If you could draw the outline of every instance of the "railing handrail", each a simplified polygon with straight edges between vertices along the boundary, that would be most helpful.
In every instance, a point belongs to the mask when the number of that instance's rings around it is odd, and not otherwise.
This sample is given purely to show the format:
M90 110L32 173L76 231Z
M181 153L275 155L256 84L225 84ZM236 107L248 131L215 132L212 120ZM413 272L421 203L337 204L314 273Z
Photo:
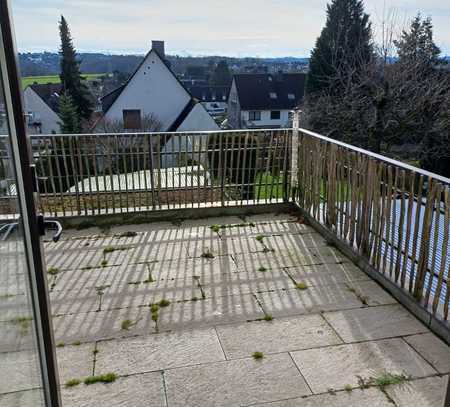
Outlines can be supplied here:
M66 137L85 137L89 136L94 137L113 136L124 135L138 136L140 135L144 136L155 135L198 135L239 133L266 133L272 131L288 132L293 130L288 128L277 128L275 129L248 129L226 130L217 130L197 131L167 132L163 131L155 132L157 131L145 132L122 132L102 133L84 133L62 134L30 134L29 137L34 138L43 138ZM4 138L8 137L8 134L0 134L0 138Z
M419 168L385 156L348 144L319 134L309 130L302 128L294 129L302 132L303 133L321 140L341 146L353 151L367 155L372 158L400 167L406 170L412 171L424 176L433 178L441 182L446 184L450 184L450 178L445 177Z

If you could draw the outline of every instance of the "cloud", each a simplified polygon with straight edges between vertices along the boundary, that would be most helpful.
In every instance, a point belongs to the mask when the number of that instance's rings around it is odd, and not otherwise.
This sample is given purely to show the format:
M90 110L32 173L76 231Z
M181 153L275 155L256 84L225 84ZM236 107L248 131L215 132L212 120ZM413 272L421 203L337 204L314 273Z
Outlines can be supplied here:
M58 31L58 21L61 13L68 19L77 50L90 51L104 50L139 53L147 52L152 39L165 39L168 52L175 53L239 55L282 56L287 55L308 56L325 22L326 0L257 0L235 1L211 0L207 2L195 0L101 0L40 0L39 5L31 6L29 0L14 0L13 8L18 46L23 50L56 50L59 44ZM406 21L420 10L425 15L433 15L436 41L446 52L450 53L450 12L443 1L429 0L426 4L421 0L365 0L366 7L376 27L386 11L394 7L401 21Z

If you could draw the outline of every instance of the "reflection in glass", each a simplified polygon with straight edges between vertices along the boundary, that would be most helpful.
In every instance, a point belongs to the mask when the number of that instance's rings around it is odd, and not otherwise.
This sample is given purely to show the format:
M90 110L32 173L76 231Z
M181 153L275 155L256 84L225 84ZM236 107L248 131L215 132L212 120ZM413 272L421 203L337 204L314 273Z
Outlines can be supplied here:
M20 219L20 209L16 186L16 179L11 152L10 137L8 129L7 116L8 112L5 106L1 77L0 80L0 405L4 407L21 406L44 406L41 373L35 328L34 312L31 299L30 272L27 265L23 234Z

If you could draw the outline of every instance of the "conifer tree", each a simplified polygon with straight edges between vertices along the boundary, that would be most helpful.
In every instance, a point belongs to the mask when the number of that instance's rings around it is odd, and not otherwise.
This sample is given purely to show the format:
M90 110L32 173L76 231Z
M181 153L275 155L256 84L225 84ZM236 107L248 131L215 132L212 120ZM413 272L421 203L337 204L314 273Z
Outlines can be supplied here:
M414 90L414 95L402 95L402 101L414 100L413 104L403 103L402 116L416 119L411 121L409 134L414 134L415 142L421 145L420 154L420 166L425 169L446 176L450 176L450 80L447 72L438 66L447 63L440 56L441 51L434 41L432 21L430 17L424 19L418 14L411 23L409 29L403 31L399 40L395 42L399 58L397 64L402 71L408 73L403 84L403 88L410 92Z
M64 92L68 93L71 97L80 118L87 120L89 119L92 113L92 103L89 98L87 86L82 81L82 76L80 71L79 62L76 57L76 52L68 25L64 17L62 15L59 26L61 42L60 55L60 66L61 70L60 77Z
M221 60L217 65L214 71L211 79L211 83L212 85L221 86L226 86L230 85L231 81L231 74L227 63L226 60Z
M444 62L440 57L441 51L435 43L433 39L433 25L430 17L423 19L419 13L413 20L408 30L403 30L400 39L394 42L396 46L400 63L419 63L431 67L435 66Z
M327 4L327 19L326 24L317 40L310 59L310 68L306 90L307 94L318 93L325 91L330 94L339 94L341 90L358 70L373 58L373 49L371 25L368 14L364 12L362 0L332 0L331 4Z
M59 103L59 114L61 121L59 124L60 126L61 133L66 134L75 134L81 132L81 126L79 116L76 107L73 102L72 98L69 94L65 93L60 96Z

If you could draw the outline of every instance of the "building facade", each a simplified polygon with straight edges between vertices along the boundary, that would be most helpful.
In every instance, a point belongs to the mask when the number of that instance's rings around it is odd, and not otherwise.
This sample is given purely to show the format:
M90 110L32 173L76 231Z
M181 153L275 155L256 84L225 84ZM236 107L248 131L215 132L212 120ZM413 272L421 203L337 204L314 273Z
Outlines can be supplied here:
M230 91L228 102L228 123L229 127L234 129L247 128L251 129L288 127L290 122L290 111L299 106L303 100L306 77L306 74L298 73L293 73L283 74L281 72L275 75L269 74L242 74L234 75Z

